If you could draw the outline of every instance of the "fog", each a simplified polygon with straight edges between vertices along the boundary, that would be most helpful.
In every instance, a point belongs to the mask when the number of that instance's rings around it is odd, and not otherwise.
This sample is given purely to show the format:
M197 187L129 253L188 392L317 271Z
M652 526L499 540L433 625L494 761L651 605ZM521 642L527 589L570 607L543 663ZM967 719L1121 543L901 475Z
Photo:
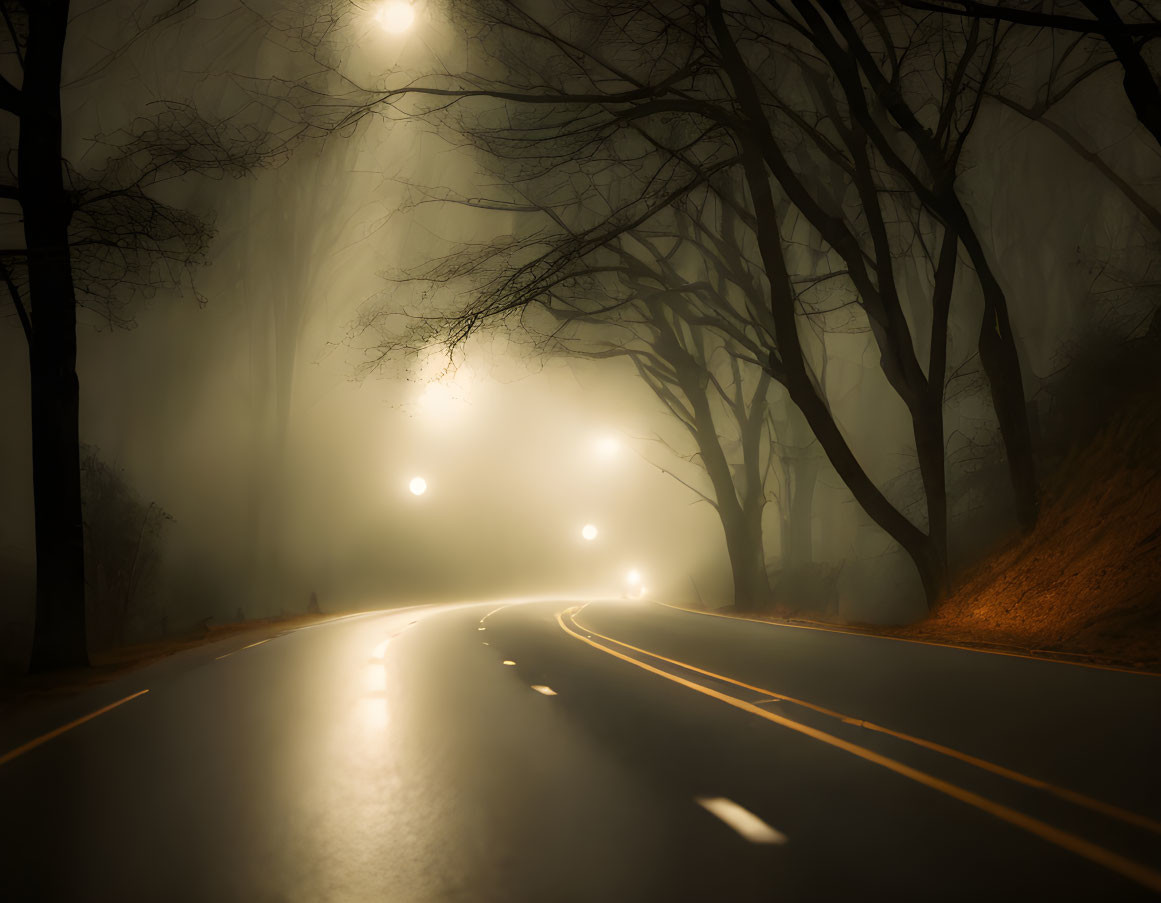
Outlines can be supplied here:
M357 172L359 151L337 143L305 149L279 167L243 181L197 185L197 202L215 209L219 231L209 250L211 264L195 273L201 304L188 292L135 300L132 328L113 328L93 314L79 331L82 402L81 435L139 498L166 511L158 569L136 592L130 637L148 637L201 622L302 612L315 592L325 611L372 605L516 595L622 595L628 570L638 568L658 594L725 600L730 584L713 512L656 467L655 433L667 430L654 399L620 368L548 359L499 339L480 341L452 361L439 350L401 357L370 373L354 323L361 309L388 304L381 275L429 250L440 229L455 234L438 216L419 231L402 217L381 221L402 203L407 189L375 172ZM14 317L6 317L3 332L3 518L0 535L5 577L5 640L10 654L20 657L33 623L33 546L26 352ZM471 167L446 147L434 164L415 166L418 140L372 135L352 141L404 159L398 167L409 180ZM417 499L407 488L416 474L425 477L429 491ZM599 526L596 542L581 539L586 522ZM618 442L612 455L600 443L609 437Z
M159 186L167 201L213 219L215 231L200 260L165 284L83 312L78 332L82 443L119 478L141 524L126 585L107 591L126 600L125 623L97 641L148 639L202 624L304 612L313 592L324 611L435 600L616 596L637 592L626 574L638 568L651 599L716 607L733 603L727 547L696 446L628 361L564 353L509 318L488 324L456 349L403 347L417 316L456 310L472 293L464 283L430 284L413 277L427 263L465 244L521 232L519 214L430 201L433 197L495 197L498 175L480 150L423 120L400 115L366 117L327 136L298 139L268 164L209 178L194 172ZM1146 326L1152 299L1098 285L1148 282L1157 248L1130 202L1053 134L998 104L984 106L968 143L960 190L1009 300L1028 398L1047 416L1042 386L1089 342L1121 340ZM160 99L182 99L213 115L282 128L278 103L254 113L240 78L303 70L288 32L224 1L157 27L91 75L100 48L123 40L128 24L103 9L76 14L109 30L75 30L65 68L80 80L64 90L66 155L80 172L100 170L112 137ZM1012 529L1015 519L974 344L982 307L977 287L964 278L952 298L945 430L949 484L971 484L951 502L952 563L962 568ZM917 521L920 490L907 410L888 384L864 313L849 309L803 339L836 420L885 496ZM802 610L829 607L849 620L905 621L924 612L922 588L905 556L858 506L833 468L820 463L808 528L823 589L802 590ZM15 315L6 310L0 325L0 566L4 659L22 664L33 626L35 553L27 348ZM1086 82L1057 117L1085 141L1099 142L1124 179L1141 186L1158 163L1109 71ZM348 73L492 66L465 49L444 8L431 5L410 37L364 28L347 61ZM789 495L772 477L762 518L766 569L778 578ZM921 296L928 276L917 270L900 281ZM770 405L784 418L793 407L774 385ZM931 328L914 306L907 311L917 336ZM90 549L90 607L100 578ZM427 480L423 496L408 491L416 475ZM596 540L581 538L584 524L598 526ZM122 2L126 17L142 4Z
M540 359L496 342L479 343L452 365L439 351L391 363L384 373L363 374L364 355L346 339L357 311L379 291L374 272L421 251L425 241L389 227L358 243L342 233L352 206L321 220L270 199L294 195L301 173L295 160L244 185L227 185L212 267L197 274L204 307L187 298L159 297L138 305L130 331L90 324L79 333L83 379L82 436L142 499L158 504L174 519L163 527L163 555L147 618L169 617L169 625L302 611L315 591L326 609L355 605L536 593L621 594L631 566L648 574L651 588L688 597L693 576L707 597L724 597L729 585L712 512L652 465L657 403L616 368ZM33 542L26 371L18 330L4 328L4 498L3 546L7 576L19 590L5 598L10 623L31 627ZM283 245L265 241L278 228L319 251L288 262ZM424 497L411 496L407 483L418 474L429 483ZM601 529L597 542L584 542L580 528L591 521ZM608 436L619 440L612 456L598 444ZM298 284L279 282L294 265Z

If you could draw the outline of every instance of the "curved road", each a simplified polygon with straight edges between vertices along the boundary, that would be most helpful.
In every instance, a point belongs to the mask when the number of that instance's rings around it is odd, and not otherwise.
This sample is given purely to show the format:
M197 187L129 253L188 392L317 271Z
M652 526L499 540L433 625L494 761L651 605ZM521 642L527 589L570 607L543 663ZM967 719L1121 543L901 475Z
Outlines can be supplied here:
M426 606L350 616L254 642L236 638L201 647L0 726L0 898L16 901L763 901L1032 899L1126 901L1161 896L1161 678L814 629L775 626L684 612L649 603L539 603Z

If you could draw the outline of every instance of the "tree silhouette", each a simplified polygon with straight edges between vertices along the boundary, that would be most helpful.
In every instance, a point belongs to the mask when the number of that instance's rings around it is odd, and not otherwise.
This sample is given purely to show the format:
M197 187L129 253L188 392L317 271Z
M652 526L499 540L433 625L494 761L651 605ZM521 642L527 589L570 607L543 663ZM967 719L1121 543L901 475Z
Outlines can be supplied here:
M1161 22L1145 3L1110 0L1075 0L1048 11L966 0L900 0L901 5L942 15L1013 23L1017 25L1092 38L1100 43L1103 51L1121 70L1124 94L1140 123L1161 147L1161 82L1151 66L1145 52L1146 45L1161 36ZM861 3L865 7L873 7L868 3Z
M77 309L91 308L112 325L132 325L126 302L136 294L179 284L202 258L213 228L204 218L163 201L157 189L182 177L239 175L284 153L285 145L269 133L238 121L208 118L187 102L158 103L115 134L98 137L107 159L96 172L80 172L63 156L61 88L70 23L69 0L3 1L2 49L20 74L19 85L0 77L0 112L18 128L15 169L0 186L0 200L9 219L20 221L23 242L0 253L1 275L28 343L32 402L32 438L36 560L36 616L31 667L35 670L82 666L88 661L85 621L84 550L78 421L80 394L76 365ZM146 31L181 17L193 4L182 2L143 20ZM122 51L119 47L87 71L94 76Z
M947 584L947 528L943 410L949 315L965 258L982 305L977 345L1007 456L1019 521L1028 529L1036 520L1038 491L1017 346L1008 319L1007 300L985 247L957 192L963 149L980 109L1001 42L995 28L974 21L957 28L931 15L851 17L844 5L771 4L761 7L573 3L552 19L500 0L471 5L463 19L466 36L490 53L488 74L431 75L368 98L361 112L415 102L418 114L489 159L492 172L553 214L541 232L488 244L430 274L443 281L473 280L474 298L458 316L444 322L444 338L454 344L486 322L499 321L544 298L585 261L630 233L648 230L679 205L716 204L738 222L730 238L700 244L734 274L739 301L706 305L707 324L740 345L748 359L786 387L832 464L863 508L915 560L930 603L939 598ZM910 414L926 498L926 525L915 525L877 487L837 422L799 330L806 286L842 283L849 301L861 308L878 348L883 374ZM899 268L922 268L919 293L902 290Z

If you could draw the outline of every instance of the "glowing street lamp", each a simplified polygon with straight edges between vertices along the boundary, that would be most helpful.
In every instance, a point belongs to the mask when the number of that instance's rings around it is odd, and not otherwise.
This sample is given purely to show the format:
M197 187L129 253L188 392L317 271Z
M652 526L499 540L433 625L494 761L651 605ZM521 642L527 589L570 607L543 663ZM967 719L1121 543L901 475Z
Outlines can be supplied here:
M413 5L405 0L387 0L376 9L374 18L385 31L394 34L400 34L411 28L415 18L415 9Z
M603 459L611 459L619 452L621 444L618 437L609 435L597 438L595 445L597 455Z
M631 569L628 573L626 577L628 583L633 587L640 586L642 581L642 575L637 569Z
M412 479L409 484L409 489L412 494L416 496L421 496L427 491L427 483L424 478L417 476Z
M591 524L585 524L581 531L582 538L587 541L592 541L596 539L599 531L595 525Z

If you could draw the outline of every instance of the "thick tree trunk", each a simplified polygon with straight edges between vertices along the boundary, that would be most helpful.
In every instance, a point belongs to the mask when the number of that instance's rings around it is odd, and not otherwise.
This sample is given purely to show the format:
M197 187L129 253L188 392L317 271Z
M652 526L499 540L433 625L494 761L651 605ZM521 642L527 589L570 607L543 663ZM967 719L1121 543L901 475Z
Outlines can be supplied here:
M739 503L733 475L718 440L705 398L695 396L693 405L699 424L697 440L702 459L714 490L718 515L723 527L733 580L734 604L739 610L754 611L766 605L772 596L765 566L765 554L762 527L762 515L765 500L758 489L748 489L746 505Z
M1009 319L1006 296L991 270L990 265L963 211L959 208L956 215L962 217L959 233L979 278L984 300L984 307L978 343L981 364L987 378L991 397L1006 455L1017 520L1022 530L1027 533L1035 527L1039 514L1039 484L1019 356Z
M743 437L743 446L749 458L742 462L745 472L740 489L723 450L707 396L703 375L686 354L674 353L667 357L675 369L682 392L688 400L693 416L692 433L714 492L716 510L723 528L732 575L735 608L754 612L768 603L772 594L766 569L762 524L765 498L754 456L757 452L752 432ZM748 426L756 425L760 435L762 418L761 412ZM764 397L754 403L764 404Z
M18 154L18 178L27 248L32 330L30 350L34 503L37 564L36 617L31 666L35 670L87 666L82 505L80 484L79 385L76 370L76 306L68 239L70 209L63 181L61 136L60 75L69 11L68 0L47 0L29 6L29 36L25 58Z
M752 515L745 514L732 524L724 524L734 589L734 606L739 611L752 612L760 610L768 604L771 598L771 590L766 567L760 517L756 520Z

